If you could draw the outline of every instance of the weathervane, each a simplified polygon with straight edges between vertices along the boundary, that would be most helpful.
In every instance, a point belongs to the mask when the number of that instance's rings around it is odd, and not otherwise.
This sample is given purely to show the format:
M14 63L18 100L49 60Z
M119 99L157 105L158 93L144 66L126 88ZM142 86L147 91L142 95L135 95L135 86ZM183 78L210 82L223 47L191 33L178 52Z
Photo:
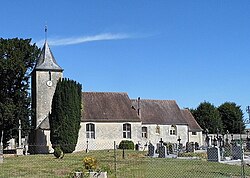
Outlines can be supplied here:
M45 41L47 41L47 32L48 28L46 23L45 28Z

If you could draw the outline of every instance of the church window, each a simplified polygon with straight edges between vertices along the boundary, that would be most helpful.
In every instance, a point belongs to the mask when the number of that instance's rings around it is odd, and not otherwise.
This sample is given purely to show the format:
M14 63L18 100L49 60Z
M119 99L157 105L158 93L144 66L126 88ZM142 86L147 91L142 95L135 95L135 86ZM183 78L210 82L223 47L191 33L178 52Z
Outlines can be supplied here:
M86 138L95 139L95 125L91 123L87 124L86 125Z
M123 138L131 138L131 124L125 123L127 124L123 124Z
M172 125L170 129L170 135L177 135L177 130L176 126Z
M158 124L156 127L156 134L160 134L160 126Z
M147 138L147 127L142 127L142 138Z
M51 71L49 71L49 79L51 82Z
M192 132L192 135L197 135L197 132Z

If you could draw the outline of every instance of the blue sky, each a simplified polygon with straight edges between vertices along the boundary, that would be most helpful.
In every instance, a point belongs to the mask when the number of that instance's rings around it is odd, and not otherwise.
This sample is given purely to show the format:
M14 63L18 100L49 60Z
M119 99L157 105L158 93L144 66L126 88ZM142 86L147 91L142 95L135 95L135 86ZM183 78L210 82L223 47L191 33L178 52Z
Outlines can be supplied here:
M227 101L241 105L244 112L247 105L250 105L250 77L249 73L250 61L250 1L246 0L158 0L154 1L142 0L129 1L113 0L85 1L81 0L69 1L50 1L46 0L40 1L26 0L22 1L1 1L1 14L0 33L2 38L31 38L40 45L44 40L44 25L48 25L48 42L57 61L64 70L64 76L75 80L81 83L84 91L104 91L127 92L132 99L139 96L144 99L171 99L176 100L180 107L196 108L200 102L208 101L217 106Z

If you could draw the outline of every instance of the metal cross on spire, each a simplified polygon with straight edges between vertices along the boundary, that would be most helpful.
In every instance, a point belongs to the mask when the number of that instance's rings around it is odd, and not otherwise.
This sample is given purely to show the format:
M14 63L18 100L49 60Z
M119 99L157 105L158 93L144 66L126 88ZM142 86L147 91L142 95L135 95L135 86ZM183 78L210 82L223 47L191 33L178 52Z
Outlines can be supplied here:
M47 25L45 25L45 41L47 41L47 33L48 29Z

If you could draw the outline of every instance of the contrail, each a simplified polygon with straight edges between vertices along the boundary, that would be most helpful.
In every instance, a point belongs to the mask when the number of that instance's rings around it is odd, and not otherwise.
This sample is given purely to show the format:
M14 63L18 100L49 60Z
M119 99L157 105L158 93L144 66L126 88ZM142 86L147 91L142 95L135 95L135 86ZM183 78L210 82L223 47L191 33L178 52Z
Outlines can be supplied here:
M48 39L49 45L52 46L53 46L72 45L77 44L89 42L96 41L112 40L116 40L123 39L132 38L132 35L130 35L123 33L111 34L113 33L104 33L102 34L101 34L90 36L75 37L67 38L57 38L59 39L54 38ZM44 42L44 40L39 40L41 41L36 42L37 45L41 47Z

